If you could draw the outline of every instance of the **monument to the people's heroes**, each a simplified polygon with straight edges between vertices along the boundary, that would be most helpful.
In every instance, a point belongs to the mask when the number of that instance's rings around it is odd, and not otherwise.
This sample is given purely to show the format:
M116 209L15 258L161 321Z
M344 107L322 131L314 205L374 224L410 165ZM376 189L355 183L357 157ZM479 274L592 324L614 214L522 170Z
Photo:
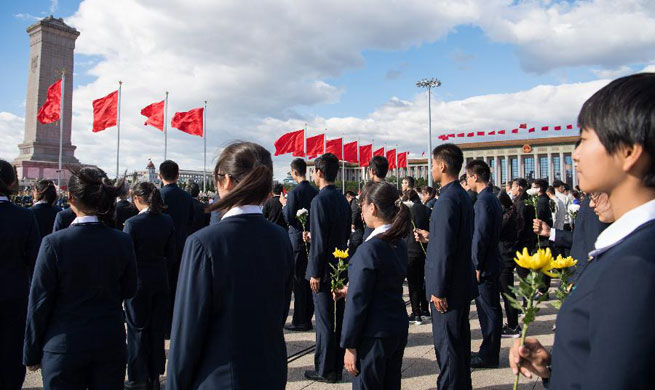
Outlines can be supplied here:
M62 77L62 68L66 73L64 89L63 130L62 155L62 178L66 183L70 175L66 167L81 166L74 154L76 148L71 142L72 96L75 42L80 33L75 29L65 24L62 19L49 16L26 28L30 38L30 58L28 72L24 142L18 145L21 154L14 160L19 180L44 178L57 179L60 141L60 121L47 124L38 123L37 113L40 106L45 103L48 87Z

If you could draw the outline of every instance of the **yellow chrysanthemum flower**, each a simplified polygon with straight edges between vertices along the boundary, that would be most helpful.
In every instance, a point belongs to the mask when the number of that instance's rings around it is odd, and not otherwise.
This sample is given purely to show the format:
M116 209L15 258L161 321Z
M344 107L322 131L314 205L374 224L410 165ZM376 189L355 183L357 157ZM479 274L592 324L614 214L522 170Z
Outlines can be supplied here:
M518 265L524 268L539 272L546 273L552 269L552 264L553 259L552 254L550 248L542 249L537 250L533 255L530 255L527 249L528 248L524 248L522 253L517 251L515 261Z
M565 258L560 255L558 255L556 259L552 260L551 268L556 269L560 269L572 267L576 265L578 261L574 259L570 256Z
M333 256L338 259L344 259L348 258L349 254L348 253L348 249L345 250L345 251L337 249L336 247L334 253L333 251Z

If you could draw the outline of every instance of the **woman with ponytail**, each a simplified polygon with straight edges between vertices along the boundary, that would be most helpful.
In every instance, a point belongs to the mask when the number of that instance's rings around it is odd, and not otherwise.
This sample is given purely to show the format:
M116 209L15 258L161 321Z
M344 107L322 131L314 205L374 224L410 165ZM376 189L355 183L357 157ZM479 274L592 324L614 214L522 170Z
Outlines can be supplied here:
M346 301L340 347L345 348L344 365L347 371L355 376L352 389L400 389L402 360L408 334L408 324L405 304L403 298L403 283L407 274L408 260L408 251L405 239L411 230L411 216L409 208L401 202L397 189L391 184L384 182L371 182L365 186L362 196L362 214L366 224L374 229L349 262L348 276L349 284L344 290L335 293L336 299L346 295Z
M69 227L46 236L41 243L30 291L23 362L33 372L41 367L44 389L92 388L122 389L124 384L126 356L125 335L122 301L133 296L136 289L136 266L133 245L129 235L109 227L102 222L112 215L114 202L121 189L122 183L113 184L101 169L89 167L73 171L69 182L70 206L77 217Z
M159 191L153 183L142 182L132 186L132 196L134 205L139 214L126 220L123 230L131 236L136 254L137 268L137 290L134 297L125 301L128 345L128 364L126 389L160 389L159 375L164 373L165 365L165 336L169 304L169 291L167 265L174 261L176 252L175 239L175 230L172 218L168 215L162 213L165 207Z
M37 220L41 237L41 239L52 232L56 216L62 209L54 204L57 199L57 194L55 186L52 180L44 179L37 181L32 195L37 202L30 208L34 214Z
M17 182L14 167L6 161L0 159L0 308L0 376L0 389L15 390L21 389L25 375L25 367L22 362L29 284L39 247L40 237L38 225L33 213L29 210L18 206L10 202L9 197L14 193Z
M260 145L248 142L230 144L222 152L214 169L214 177L220 198L210 206L210 211L219 210L223 215L221 221L204 228L188 237L184 248L175 300L167 376L167 390L213 389L285 389L287 377L287 359L283 329L288 313L293 277L293 253L287 231L263 218L261 207L271 193L273 167L270 153ZM258 307L256 320L251 319L253 303Z

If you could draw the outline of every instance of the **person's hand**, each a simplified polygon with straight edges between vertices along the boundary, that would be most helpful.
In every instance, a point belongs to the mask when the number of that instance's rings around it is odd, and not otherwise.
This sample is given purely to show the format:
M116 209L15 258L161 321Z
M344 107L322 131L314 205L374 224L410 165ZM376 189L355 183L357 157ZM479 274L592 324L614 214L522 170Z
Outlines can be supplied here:
M32 372L36 371L40 369L40 364L36 364L36 365L27 366L27 369Z
M311 241L311 232L304 231L303 234L303 241L307 243L310 243Z
M533 338L526 338L524 345L520 347L520 339L515 339L514 343L509 352L509 361L512 371L515 375L520 371L523 376L531 379L533 373L542 378L546 378L550 377L550 371L547 366L550 364L551 357L549 352L543 347L537 339Z
M333 299L335 302L341 299L346 297L348 289L348 286L345 286L341 289L335 290L332 292L333 298Z
M279 200L283 207L286 206L287 202L287 199L285 195L281 195L279 198Z
M539 219L534 219L533 222L533 231L540 236L545 237L549 237L551 229L549 225L545 222Z
M481 272L480 270L476 270L476 279L478 284L481 283Z
M347 372L348 371L352 376L357 376L359 372L356 367L357 355L357 351L358 350L349 348L345 350L344 359L344 366Z
M415 239L417 242L428 243L429 239L429 231L424 230L416 228L415 230L414 228L414 235Z
M436 309L436 310L443 314L447 311L448 307L446 298L440 298L436 297L433 295L431 295L431 301L434 305Z
M318 278L311 277L310 280L310 286L311 290L315 293L317 293L319 292L320 280L322 279Z

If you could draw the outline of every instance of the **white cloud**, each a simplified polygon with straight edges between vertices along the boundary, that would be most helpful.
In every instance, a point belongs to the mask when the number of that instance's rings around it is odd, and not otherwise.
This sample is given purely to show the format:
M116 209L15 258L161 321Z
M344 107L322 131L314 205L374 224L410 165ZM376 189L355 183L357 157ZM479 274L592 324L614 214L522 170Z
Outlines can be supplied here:
M14 15L15 18L20 20L29 21L37 21L42 19L43 18L32 15L28 13L19 13Z
M0 159L1 159L11 162L17 157L19 153L17 145L23 142L24 130L24 118L20 117L8 112L0 112L0 134L2 134L2 142L0 142Z
M58 0L50 0L50 5L49 10L51 14L54 14L58 8Z

